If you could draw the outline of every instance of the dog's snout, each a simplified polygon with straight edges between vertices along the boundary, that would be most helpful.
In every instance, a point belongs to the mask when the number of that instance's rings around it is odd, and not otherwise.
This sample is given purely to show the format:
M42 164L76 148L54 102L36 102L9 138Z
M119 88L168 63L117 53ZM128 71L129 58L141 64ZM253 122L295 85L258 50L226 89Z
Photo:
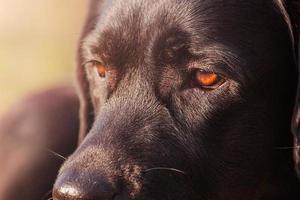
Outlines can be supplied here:
M66 175L61 175L57 180L54 186L53 191L53 199L56 200L113 200L116 194L116 190L114 188L112 183L110 183L106 177L89 174L88 175L82 174L67 173Z

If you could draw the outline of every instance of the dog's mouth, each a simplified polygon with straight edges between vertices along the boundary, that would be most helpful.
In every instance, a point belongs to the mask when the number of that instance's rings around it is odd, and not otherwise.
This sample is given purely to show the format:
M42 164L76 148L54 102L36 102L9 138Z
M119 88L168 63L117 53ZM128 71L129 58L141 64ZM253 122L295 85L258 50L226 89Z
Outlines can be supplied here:
M182 170L176 168L166 167L155 167L143 169L137 166L134 166L131 168L127 166L123 172L123 185L121 185L119 192L113 196L113 200L136 199L168 199L168 194L173 194L178 192L183 193L182 189L189 184L188 177L187 173ZM179 193L177 197L180 197Z
M110 178L102 176L102 180L92 180L92 177L97 177L99 175L92 175L87 181L86 177L81 183L81 178L80 176L72 180L69 178L76 174L76 172L72 172L68 174L61 173L54 187L53 194L53 200L70 199L79 199L83 200L87 199L112 200L122 200L155 199L157 200L162 199L168 199L168 194L179 193L175 196L182 196L185 192L187 185L189 185L188 176L186 172L177 168L165 167L155 167L142 169L139 165L123 165L118 173L114 173ZM180 198L184 200L184 197Z

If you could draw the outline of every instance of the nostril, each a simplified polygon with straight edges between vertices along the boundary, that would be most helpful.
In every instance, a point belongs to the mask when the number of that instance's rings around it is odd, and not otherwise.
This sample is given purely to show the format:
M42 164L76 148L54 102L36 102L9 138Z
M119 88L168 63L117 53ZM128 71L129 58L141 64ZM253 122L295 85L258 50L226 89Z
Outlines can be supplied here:
M73 176L76 174L72 173L73 174L67 173L70 175L63 175L59 176L54 186L53 193L53 199L56 200L113 200L116 193L116 191L111 183L104 177L94 176L89 173L88 176L81 174L78 176Z

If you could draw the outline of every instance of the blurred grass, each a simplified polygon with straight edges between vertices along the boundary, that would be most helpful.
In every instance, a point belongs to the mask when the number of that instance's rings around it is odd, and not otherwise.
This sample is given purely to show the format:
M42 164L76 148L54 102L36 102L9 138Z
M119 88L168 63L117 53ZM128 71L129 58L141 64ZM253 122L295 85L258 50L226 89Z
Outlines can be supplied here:
M41 89L62 82L69 82L74 77L75 55L77 42L86 11L87 0L35 0L0 0L0 114L16 101L30 91Z

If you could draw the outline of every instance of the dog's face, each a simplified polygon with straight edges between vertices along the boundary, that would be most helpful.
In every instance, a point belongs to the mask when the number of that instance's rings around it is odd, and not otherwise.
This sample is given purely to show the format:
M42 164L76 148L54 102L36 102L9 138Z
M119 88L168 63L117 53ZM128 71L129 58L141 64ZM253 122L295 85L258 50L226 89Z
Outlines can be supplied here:
M283 160L277 156L278 151L277 147L291 145L291 141L287 139L289 133L296 79L293 42L290 24L282 5L276 1L250 1L234 0L225 2L220 0L200 1L173 1L169 0L149 1L130 0L120 1L95 2L92 6L92 16L89 20L80 48L80 61L79 74L82 91L82 131L87 135L77 150L67 161L62 168L55 186L54 199L136 199L155 200L177 199L184 200L199 199L203 200L230 199L257 199L269 192L275 172L279 171L279 162L289 160L291 155Z

